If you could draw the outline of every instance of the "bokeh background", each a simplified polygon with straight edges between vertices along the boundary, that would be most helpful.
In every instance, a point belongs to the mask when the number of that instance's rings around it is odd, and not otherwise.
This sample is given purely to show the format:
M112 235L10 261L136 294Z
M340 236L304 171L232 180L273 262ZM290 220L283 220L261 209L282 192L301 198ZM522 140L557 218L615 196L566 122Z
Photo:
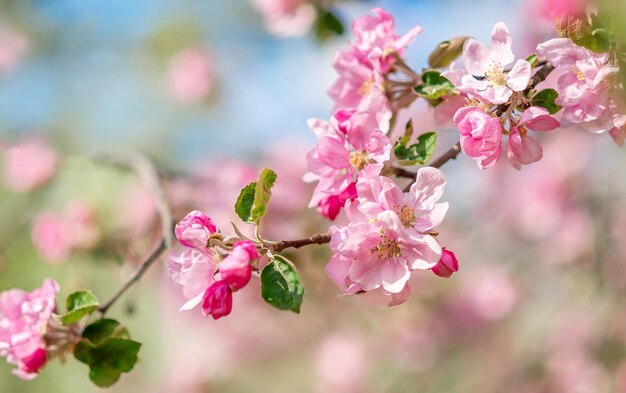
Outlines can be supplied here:
M440 237L458 255L462 269L447 281L425 272L412 281L413 294L407 303L392 309L367 296L342 297L323 271L329 252L322 246L290 255L301 269L308 292L301 315L279 312L262 302L257 281L236 295L233 315L217 321L177 311L183 300L161 261L111 312L143 344L140 361L132 373L124 375L111 392L298 392L577 393L626 392L626 317L623 300L626 289L626 156L607 136L595 136L573 129L544 136L545 159L518 172L504 164L483 172L464 156L444 167L448 180L445 198L451 206ZM312 189L300 180L306 171L304 153L316 143L305 122L309 117L329 118L332 103L325 93L336 76L332 68L333 53L351 38L347 35L321 43L309 34L299 37L278 37L268 32L261 13L248 0L166 1L7 0L0 2L0 141L4 157L13 145L26 144L55 170L47 184L27 192L6 179L0 189L0 291L16 287L31 290L47 276L61 282L61 299L76 289L90 288L104 300L129 276L158 238L154 198L135 175L93 159L95 154L120 155L138 151L154 160L164 176L168 198L179 218L191 209L204 210L227 233L234 218L233 205L240 188L256 178L259 169L268 165L280 175L263 231L269 239L294 238L325 230L329 223L306 208ZM394 13L400 33L419 23L425 30L406 51L407 63L420 70L436 43L457 35L472 35L486 42L496 21L507 22L519 53L531 54L537 43L554 35L551 23L540 16L538 1L490 0L391 0L339 3L333 9L346 23L377 5ZM10 374L10 366L0 361L0 392L98 392L89 381L87 367L68 357L67 362L52 361L35 381L23 382ZM43 233L58 222L72 222L78 234L65 249L51 249ZM401 114L413 118L419 130L433 130L432 112L418 104ZM456 130L441 130L440 150L456 142Z

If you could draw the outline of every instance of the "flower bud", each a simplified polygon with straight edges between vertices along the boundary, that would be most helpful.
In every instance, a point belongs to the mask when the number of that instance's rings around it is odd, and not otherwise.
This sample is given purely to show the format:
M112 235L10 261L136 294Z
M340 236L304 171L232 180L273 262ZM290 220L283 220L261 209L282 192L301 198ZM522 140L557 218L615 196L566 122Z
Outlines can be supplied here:
M431 269L437 276L441 277L446 278L450 277L453 273L458 271L459 267L458 261L454 253L444 248L443 248L441 257L439 261L436 266L432 267Z
M220 263L219 268L221 275L221 279L229 285L233 291L243 288L249 281L251 277L251 270L250 261L259 257L259 255L255 245L250 240L245 240L234 244L232 252Z
M206 291L203 298L202 308L204 317L205 316L211 315L215 320L230 314L232 310L232 292L228 284L224 281L217 281L210 286Z
M210 218L200 211L194 210L175 226L175 234L178 241L181 245L192 248L196 248L201 250L205 248L209 239L212 234L216 233L216 227Z

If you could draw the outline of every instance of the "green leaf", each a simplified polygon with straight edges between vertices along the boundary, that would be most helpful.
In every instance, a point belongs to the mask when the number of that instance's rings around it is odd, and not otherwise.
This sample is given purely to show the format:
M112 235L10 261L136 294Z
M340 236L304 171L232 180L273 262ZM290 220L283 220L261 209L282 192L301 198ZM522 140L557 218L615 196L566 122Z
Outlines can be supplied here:
M414 87L414 90L417 95L428 100L433 106L437 106L441 102L441 98L444 96L458 94L454 88L453 84L438 71L434 70L424 71L422 75L422 80L423 84Z
M538 58L537 54L533 54L529 56L525 59L530 63L531 68L535 67L538 61Z
M554 102L558 96L557 90L551 89L544 89L535 94L532 98L531 105L541 107L547 109L550 114L555 114L562 108Z
M63 315L61 317L62 322L67 325L78 322L83 317L93 312L99 305L99 301L93 294L91 291L86 290L84 291L78 291L73 293L68 296L66 302L67 312Z
M262 270L261 277L261 291L263 299L271 305L281 310L289 310L299 314L301 305L303 300L304 290L300 282L300 277L296 269L291 263L281 256L275 256L275 259L271 262Z
M428 60L430 68L441 68L449 66L455 59L459 57L462 52L464 44L469 37L465 36L459 36L446 41L441 42L429 56Z
M436 147L437 139L437 132L428 132L418 136L418 143L407 146L408 141L406 135L397 141L394 147L394 153L399 160L399 163L403 165L415 165L417 164L422 165L429 161L433 154Z
M265 168L260 172L255 189L253 206L250 213L250 219L258 225L259 221L265 214L270 201L271 195L272 195L271 190L277 178L276 173L270 169Z
M248 222L250 219L251 211L253 206L256 187L257 182L252 182L242 189L238 198L235 205L235 210L237 214L244 222Z
M141 344L129 339L127 330L117 321L110 319L102 319L88 326L83 333L83 339L74 346L74 355L76 359L88 365L90 369L90 378L98 387L109 387L118 381L122 373L131 372L138 359L138 354Z
M326 41L334 36L338 36L344 34L344 28L342 23L334 13L327 9L321 7L317 7L317 17L313 27L316 36L321 42Z

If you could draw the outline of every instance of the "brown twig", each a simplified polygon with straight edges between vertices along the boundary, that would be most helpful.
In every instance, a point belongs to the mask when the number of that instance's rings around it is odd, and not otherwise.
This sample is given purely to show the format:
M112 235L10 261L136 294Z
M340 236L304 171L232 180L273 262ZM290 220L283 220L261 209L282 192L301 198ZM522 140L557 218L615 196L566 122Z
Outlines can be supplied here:
M294 240L284 240L276 242L271 244L271 252L280 252L286 249L290 248L294 248L298 249L305 246L315 244L319 245L330 242L331 237L330 234L315 234L309 238Z
M161 235L162 239L154 251L149 255L131 278L116 291L109 300L104 303L98 309L103 316L108 310L132 285L138 281L153 264L157 261L164 251L171 247L173 240L173 218L162 187L160 183L160 178L157 170L150 160L144 156L139 154L129 154L131 155L119 156L99 155L94 159L119 167L134 170L145 185L155 197L157 206L157 211L160 219Z

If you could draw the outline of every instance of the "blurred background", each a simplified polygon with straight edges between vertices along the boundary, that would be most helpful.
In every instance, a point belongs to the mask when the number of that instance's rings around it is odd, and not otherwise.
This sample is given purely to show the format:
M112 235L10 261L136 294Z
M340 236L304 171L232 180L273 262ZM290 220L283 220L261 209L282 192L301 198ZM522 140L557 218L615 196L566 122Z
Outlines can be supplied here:
M306 125L307 118L329 118L332 104L326 93L336 76L332 68L333 53L350 39L349 22L377 5L394 14L400 34L419 23L425 30L406 51L407 63L421 71L436 43L458 35L472 35L486 42L496 21L508 23L519 56L531 54L538 42L554 36L551 22L543 17L539 0L400 0L339 2L331 8L347 29L345 35L320 42L309 30L311 19L304 9L297 22L279 20L262 0L200 1L124 0L5 0L0 2L0 139L3 177L0 189L0 290L38 287L46 276L61 282L61 299L77 289L90 288L104 300L131 274L159 237L154 197L136 175L93 159L95 154L120 155L139 152L152 158L164 175L167 195L178 219L191 209L204 210L226 234L235 215L232 207L241 187L254 180L262 166L274 168L279 177L263 232L269 239L295 238L326 230L329 223L306 208L312 189L300 179L306 171L305 154L316 142ZM626 315L623 301L626 288L626 183L623 176L626 156L609 138L571 129L544 135L544 159L518 172L506 163L482 172L465 156L443 167L449 181L444 198L452 205L441 231L442 242L457 253L462 269L447 281L427 272L414 278L409 302L391 309L370 296L343 297L322 270L329 256L325 247L312 247L290 256L301 269L307 294L301 315L279 312L261 301L258 279L236 295L232 316L216 321L202 318L198 312L178 313L183 298L161 262L111 311L143 345L137 367L110 390L114 392L388 392L463 393L467 392L570 393L626 392ZM70 358L66 362L52 361L35 381L23 382L10 374L10 366L0 361L0 392L98 392L88 379L88 367ZM433 130L432 111L419 103L401 113L421 130ZM439 148L444 151L459 138L455 130L441 130ZM30 171L30 176L15 176L15 167Z

